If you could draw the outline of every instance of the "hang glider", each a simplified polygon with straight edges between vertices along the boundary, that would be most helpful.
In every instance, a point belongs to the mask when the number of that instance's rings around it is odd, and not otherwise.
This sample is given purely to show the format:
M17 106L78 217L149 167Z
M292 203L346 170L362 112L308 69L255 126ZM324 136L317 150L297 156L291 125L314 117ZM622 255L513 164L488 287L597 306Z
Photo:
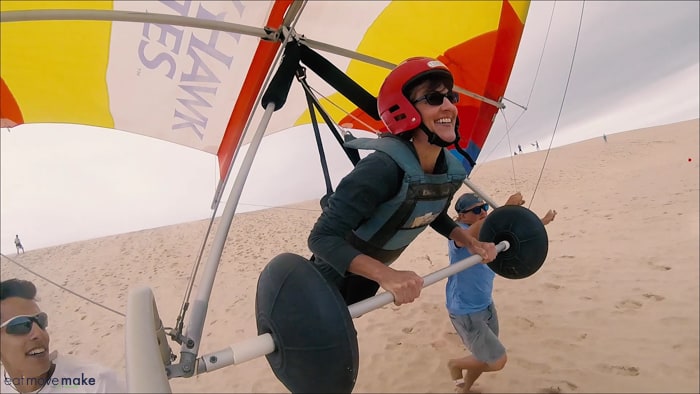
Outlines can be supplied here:
M1 26L0 57L0 117L3 127L32 123L65 123L97 126L144 135L217 155L221 179L216 196L224 187L240 147L245 143L257 144L261 136L315 121L307 96L312 92L326 116L322 121L346 129L380 132L385 130L376 113L376 93L392 66L413 55L435 57L447 65L455 76L455 89L459 93L460 147L467 155L455 154L470 172L478 157L501 103L517 52L529 5L529 1L255 1L0 1ZM204 319L220 256L255 149L249 149L223 214L193 306L187 331L183 333L181 321L174 339L182 345L180 363L171 366L169 348L149 289L135 289L130 297L127 324L127 376L143 390L168 390L167 378L187 377L247 359L235 359L230 351L218 352L219 366L213 367L198 361ZM294 74L299 83L275 85L273 76ZM158 329L160 348L146 333L154 331ZM271 108L264 96L282 95ZM130 348L139 353L137 360L130 356Z

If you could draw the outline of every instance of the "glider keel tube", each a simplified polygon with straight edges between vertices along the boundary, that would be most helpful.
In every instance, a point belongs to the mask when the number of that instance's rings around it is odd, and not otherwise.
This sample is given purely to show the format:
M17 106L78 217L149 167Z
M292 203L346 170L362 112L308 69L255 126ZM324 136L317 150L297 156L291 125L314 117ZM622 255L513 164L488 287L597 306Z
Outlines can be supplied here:
M216 352L204 355L199 359L197 374L216 370L232 364L236 365L266 355L275 351L275 344L271 335L267 333L250 339L234 344L227 348Z

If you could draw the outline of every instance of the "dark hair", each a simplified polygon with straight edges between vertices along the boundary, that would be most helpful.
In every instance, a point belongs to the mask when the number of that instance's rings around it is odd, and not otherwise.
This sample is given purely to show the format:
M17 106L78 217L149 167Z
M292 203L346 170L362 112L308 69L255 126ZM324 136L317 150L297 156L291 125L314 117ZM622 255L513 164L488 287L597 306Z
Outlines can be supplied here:
M403 91L404 96L411 100L410 96L415 88L424 83L427 82L427 91L434 91L443 86L449 90L452 90L454 86L453 81L450 75L444 72L433 72L431 73L426 73L411 81L410 81L404 86Z
M11 279L0 282L0 301L10 297L18 297L30 300L34 300L37 292L35 285L30 281L18 279Z

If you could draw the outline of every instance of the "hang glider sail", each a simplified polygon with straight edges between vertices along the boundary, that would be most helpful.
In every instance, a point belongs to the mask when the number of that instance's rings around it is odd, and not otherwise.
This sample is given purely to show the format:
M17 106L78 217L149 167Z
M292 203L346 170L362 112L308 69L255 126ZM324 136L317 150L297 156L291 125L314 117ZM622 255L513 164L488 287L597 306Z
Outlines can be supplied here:
M371 132L385 131L376 111L376 95L389 70L406 58L417 56L436 57L450 68L455 78L455 90L463 94L459 101L460 147L467 155L454 153L471 172L501 104L522 35L529 4L523 1L193 1L0 1L0 121L2 127L31 123L64 123L97 126L149 136L214 154L218 157L222 189L239 149L246 142L259 143L259 134L247 130L260 124L267 134L314 121L309 92L317 97L327 124ZM219 224L184 335L182 314L169 336L182 345L179 364L171 365L170 349L149 288L131 290L126 329L127 377L139 392L168 392L168 378L189 376L247 360L235 358L230 349L198 360L205 317L216 271L242 188L238 175ZM277 75L297 75L299 82L277 92ZM238 173L244 181L256 149L249 150ZM271 353L274 343L265 338L252 341ZM265 103L271 94L285 95L274 107ZM158 341L147 334L157 332Z
M225 179L237 148L246 141L243 130L262 116L256 106L267 79L278 64L275 60L284 40L291 38L322 53L325 58L374 96L390 67L411 56L439 57L454 73L459 90L465 93L459 103L461 145L475 161L488 134L511 72L529 6L527 1L369 1L297 2L281 0L269 1L0 1L2 16L0 115L5 126L27 123L70 123L104 127L145 135L218 155L221 179ZM307 82L321 95L321 102L336 123L349 128L381 132L385 126L311 72ZM284 107L271 118L267 133L309 123L310 119L302 88L294 84ZM472 165L458 155L469 171Z

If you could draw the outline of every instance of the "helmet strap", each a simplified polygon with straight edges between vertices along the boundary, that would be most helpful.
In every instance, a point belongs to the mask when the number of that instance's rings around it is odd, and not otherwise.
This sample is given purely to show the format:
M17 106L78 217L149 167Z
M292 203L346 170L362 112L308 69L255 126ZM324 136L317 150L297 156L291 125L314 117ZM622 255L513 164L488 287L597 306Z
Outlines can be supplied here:
M460 138L458 130L459 125L458 120L455 129L455 140L448 142L443 140L436 134L427 128L427 127L422 121L420 125L420 129L427 135L429 143L438 146L443 147L447 147L454 144L456 145Z
M461 148L458 143L460 139L459 128L459 119L457 116L455 127L454 129L455 133L455 137L454 141L450 142L446 142L439 137L438 135L428 129L426 125L421 121L420 128L428 137L428 142L431 144L442 147L447 147L454 144L455 149L468 161L472 168L476 166L475 162L468 153Z

